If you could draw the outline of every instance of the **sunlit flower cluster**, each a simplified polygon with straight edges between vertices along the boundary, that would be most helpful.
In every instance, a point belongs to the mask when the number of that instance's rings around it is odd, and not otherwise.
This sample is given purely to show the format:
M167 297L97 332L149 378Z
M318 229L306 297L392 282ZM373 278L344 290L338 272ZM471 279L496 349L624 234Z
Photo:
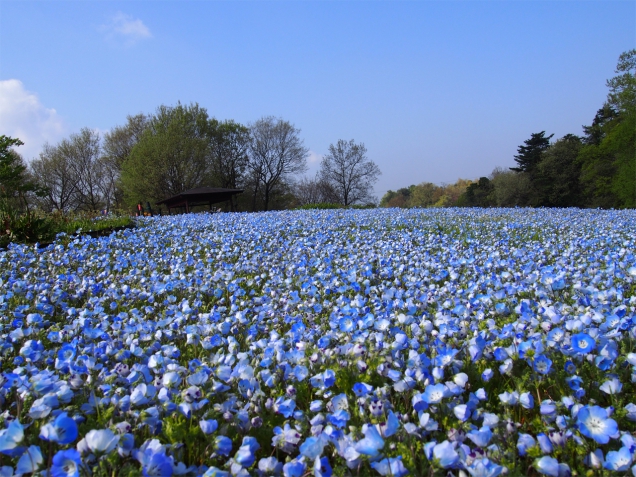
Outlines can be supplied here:
M0 253L0 476L46 472L53 477L114 474L235 476L428 475L486 476L540 474L559 477L599 470L636 473L636 254L636 212L502 209L274 211L257 214L196 214L142 219L138 227L100 238L59 236L49 247L11 245Z

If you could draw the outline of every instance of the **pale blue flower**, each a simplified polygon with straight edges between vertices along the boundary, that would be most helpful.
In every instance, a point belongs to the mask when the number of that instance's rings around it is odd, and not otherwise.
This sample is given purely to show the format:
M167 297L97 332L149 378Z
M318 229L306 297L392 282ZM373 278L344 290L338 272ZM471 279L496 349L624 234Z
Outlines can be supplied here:
M377 461L371 463L371 467L378 472L381 476L403 477L409 473L402 463L402 458L403 457L399 456L394 458L387 458Z
M600 444L607 444L611 438L617 437L618 431L618 427L616 421L608 417L608 413L606 409L600 407L596 406L585 406L579 410L577 417L577 426L580 432L585 436L593 439Z
M459 454L455 451L455 446L450 442L446 440L441 443L435 445L433 449L433 455L434 461L438 463L442 468L450 468L455 467L459 460Z
M604 468L612 471L619 472L624 472L628 471L633 460L632 454L629 448L625 447L621 447L618 451L612 451L608 452L605 458Z

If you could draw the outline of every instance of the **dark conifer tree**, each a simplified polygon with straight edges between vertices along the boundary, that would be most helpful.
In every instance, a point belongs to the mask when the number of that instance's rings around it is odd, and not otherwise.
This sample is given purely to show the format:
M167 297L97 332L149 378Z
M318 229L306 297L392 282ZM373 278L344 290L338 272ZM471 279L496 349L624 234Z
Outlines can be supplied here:
M538 133L533 133L530 139L524 141L524 145L518 146L518 155L514 156L515 162L517 162L518 166L510 169L517 172L525 172L534 173L542 157L542 153L550 146L550 140L553 136L553 134L545 138L545 131Z

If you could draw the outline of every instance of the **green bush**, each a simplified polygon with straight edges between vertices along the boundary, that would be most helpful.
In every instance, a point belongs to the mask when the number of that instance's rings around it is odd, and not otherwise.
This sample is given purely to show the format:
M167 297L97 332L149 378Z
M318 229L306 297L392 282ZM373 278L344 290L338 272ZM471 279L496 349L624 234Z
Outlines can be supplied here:
M86 233L107 232L114 229L136 225L131 217L122 215L97 216L93 214L85 213L61 214L63 213L45 214L40 211L28 211L20 213L5 200L0 198L0 247L6 247L10 242L21 243L43 243L52 242L57 234L64 233L70 235Z
M307 204L297 208L299 209L297 210L304 210L325 209L338 209L343 208L343 206L339 204L333 203L316 203L312 204Z
M23 213L19 213L4 199L0 201L0 246L5 247L11 242L32 243L43 241L51 241L55 236L55 226L53 222L50 218L41 216L32 211L27 211Z

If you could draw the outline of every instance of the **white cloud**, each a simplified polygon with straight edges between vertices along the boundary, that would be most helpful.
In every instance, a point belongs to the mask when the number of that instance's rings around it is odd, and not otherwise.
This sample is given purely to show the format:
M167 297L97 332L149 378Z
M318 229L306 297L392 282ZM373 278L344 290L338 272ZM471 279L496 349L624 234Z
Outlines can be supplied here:
M25 144L16 149L24 158L29 160L38 156L44 143L48 142L54 144L62 138L66 129L62 119L54 109L46 108L40 101L36 94L26 90L22 82L16 79L0 80L0 134L20 139Z
M310 150L308 153L307 162L310 167L314 165L319 164L324 156L323 155Z
M105 33L107 39L111 41L123 41L125 46L131 46L141 40L152 38L152 35L148 27L139 19L135 19L131 16L118 11L106 25L102 25L99 29Z

